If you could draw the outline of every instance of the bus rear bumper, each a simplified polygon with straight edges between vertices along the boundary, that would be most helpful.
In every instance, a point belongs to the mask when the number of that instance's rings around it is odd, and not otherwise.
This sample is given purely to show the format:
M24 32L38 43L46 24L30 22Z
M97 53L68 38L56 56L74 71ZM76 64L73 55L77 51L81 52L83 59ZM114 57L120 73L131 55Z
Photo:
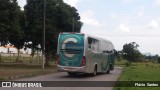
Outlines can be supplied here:
M66 66L57 65L57 70L61 72L83 72L81 73L85 72L86 68L85 66L80 67L76 67Z

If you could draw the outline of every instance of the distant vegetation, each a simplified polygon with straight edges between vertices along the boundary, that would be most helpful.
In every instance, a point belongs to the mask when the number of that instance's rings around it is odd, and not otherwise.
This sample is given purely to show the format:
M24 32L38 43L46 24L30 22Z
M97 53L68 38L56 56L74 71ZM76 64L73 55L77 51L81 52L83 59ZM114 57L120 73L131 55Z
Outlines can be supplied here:
M158 59L158 63L160 63L160 57L158 57L157 61Z
M115 86L114 90L160 90L160 87L134 87L134 80L135 81L159 81L160 79L160 61L160 56L156 55L152 56L151 55L149 56L141 54L141 53L138 49L139 45L134 42L130 42L132 43L125 44L122 51L118 51L117 55L117 59L115 63L118 66L122 66L124 68L120 77L118 80L119 81L128 81L126 84L126 82L124 83L120 82L116 83L116 88ZM128 84L132 84L133 86L131 87L126 87L130 85ZM119 87L122 86L124 87Z
M117 61L126 60L126 66L128 66L133 62L155 62L158 63L156 62L160 63L160 56L158 55L153 55L155 56L151 55L153 56L149 55L143 55L138 49L139 45L134 42L129 43L128 44L126 43L123 47L122 51L117 51Z

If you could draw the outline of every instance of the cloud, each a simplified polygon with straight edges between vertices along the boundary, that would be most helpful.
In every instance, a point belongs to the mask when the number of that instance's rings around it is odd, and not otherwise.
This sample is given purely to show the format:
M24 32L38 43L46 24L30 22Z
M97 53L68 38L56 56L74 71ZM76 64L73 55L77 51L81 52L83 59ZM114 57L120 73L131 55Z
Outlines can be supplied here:
M160 6L160 0L155 0L154 2L155 6Z
M123 0L121 1L125 4L131 3L133 1L131 0Z
M117 18L117 14L112 12L113 13L110 13L111 18Z
M147 27L151 29L155 29L158 28L158 22L154 20L152 20L148 25L147 23Z
M119 28L117 28L121 31L126 32L130 32L130 28L124 24L120 24Z
M101 25L96 19L94 16L94 12L90 10L86 11L81 14L81 21L86 24L94 26L101 26Z
M144 12L145 8L141 6L140 8L139 6L138 16L142 17L143 15L144 17Z
M75 7L75 5L76 7L78 3L82 1L83 0L64 0L64 2L69 4L70 5Z
M144 12L143 11L139 11L138 14L138 16L142 17L144 14Z

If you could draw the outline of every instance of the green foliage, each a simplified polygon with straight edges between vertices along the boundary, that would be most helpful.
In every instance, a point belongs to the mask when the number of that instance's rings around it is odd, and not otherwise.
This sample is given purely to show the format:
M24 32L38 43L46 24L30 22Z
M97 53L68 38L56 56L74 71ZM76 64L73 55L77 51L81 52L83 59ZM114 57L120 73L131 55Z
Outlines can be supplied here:
M160 58L159 56L157 60L158 62L159 64L160 62Z
M7 43L9 43L14 45L18 50L22 48L24 44L24 37L25 21L25 16L23 12L24 11L21 11L19 6L18 5L17 0L0 0L0 29L1 41L0 39L1 45L9 44ZM17 59L18 61L18 56Z
M140 60L140 59L142 56L142 55L137 48L140 46L134 42L130 42L132 43L127 44L126 43L123 47L122 53L123 51L123 55L122 55L124 59L126 59L130 62L132 62Z
M23 45L18 45L16 44L20 42L19 39L21 39L23 35L23 31L22 31L23 29L21 28L24 28L24 25L21 25L26 21L22 20L22 16L24 19L23 15L24 16L23 12L20 9L20 8L17 3L17 0L0 0L0 27L1 41L3 45L7 43L8 43L8 41L13 44L18 48L20 48L20 46L22 47Z
M8 42L9 38L14 30L18 28L19 27L17 23L18 23L17 20L18 16L17 18L17 13L19 6L18 8L17 0L0 0L0 27L1 41L2 45L6 44Z
M125 65L127 67L128 67L132 64L130 62L126 62Z
M121 51L117 51L116 56L117 60L119 61L123 60L122 54L124 53Z
M158 54L154 55L147 55L149 56L145 55L144 54L145 61L156 62L158 61L159 62L158 60L159 56Z
M123 60L116 60L115 63L116 66L124 67L128 67L132 64L131 63L127 61L122 59Z
M118 66L124 67L125 65L128 61L124 60L115 60L115 65Z
M159 73L160 69L160 65L156 63L144 62L142 63L134 63L129 67L125 67L122 74L121 75L119 79L119 81L129 81L127 85L129 85L129 83L132 83L134 81L159 81L160 79L160 71ZM135 87L134 88L134 84L132 84L133 86L131 87L117 87L113 89L116 90L159 90L160 88L158 87Z
M47 59L50 55L54 55L56 52L57 46L58 34L61 32L70 32L72 31L73 17L74 19L74 31L79 33L82 25L82 22L80 22L80 17L75 8L63 2L63 0L46 0L46 17L45 19L46 23L45 45L45 53ZM25 5L24 10L26 16L27 24L27 28L25 32L28 43L30 40L32 43L31 48L38 50L38 45L39 45L42 47L40 48L42 51L43 43L42 39L43 35L43 16L44 4L43 0L27 0L27 4ZM47 60L46 61L47 63Z
M20 8L17 3L17 0L0 0L0 45L4 45L9 43L15 46L18 50L24 47L24 42L26 46L33 49L32 51L38 50L42 50L43 44L42 40L43 34L43 16L44 4L43 0L27 0L27 3L24 8L24 11L20 10ZM80 22L80 17L76 9L77 8L72 7L69 5L63 2L63 0L46 0L46 20L45 18L46 24L46 31L45 37L46 35L45 42L45 49L46 53L45 54L48 59L48 56L53 55L56 53L57 41L58 34L61 32L72 32L72 27L74 24L74 31L79 33L82 25L82 22ZM33 42L30 45L29 42ZM73 21L74 18L74 23ZM34 57L34 52L33 55Z

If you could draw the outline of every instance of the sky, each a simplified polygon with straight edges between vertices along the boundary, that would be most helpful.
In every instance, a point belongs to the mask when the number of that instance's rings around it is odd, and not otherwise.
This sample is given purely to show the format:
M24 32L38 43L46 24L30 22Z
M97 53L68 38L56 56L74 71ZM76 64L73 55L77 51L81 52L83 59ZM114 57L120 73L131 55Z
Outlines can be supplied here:
M111 41L114 45L116 50L122 50L124 44L132 42L136 42L140 47L138 48L142 53L146 53L159 54L160 56L160 11L159 13L160 7L160 0L64 0L64 2L76 8L81 17L81 21L83 22L83 26L81 30L81 32L101 37ZM18 0L19 5L23 8L23 7L26 3L26 0Z

